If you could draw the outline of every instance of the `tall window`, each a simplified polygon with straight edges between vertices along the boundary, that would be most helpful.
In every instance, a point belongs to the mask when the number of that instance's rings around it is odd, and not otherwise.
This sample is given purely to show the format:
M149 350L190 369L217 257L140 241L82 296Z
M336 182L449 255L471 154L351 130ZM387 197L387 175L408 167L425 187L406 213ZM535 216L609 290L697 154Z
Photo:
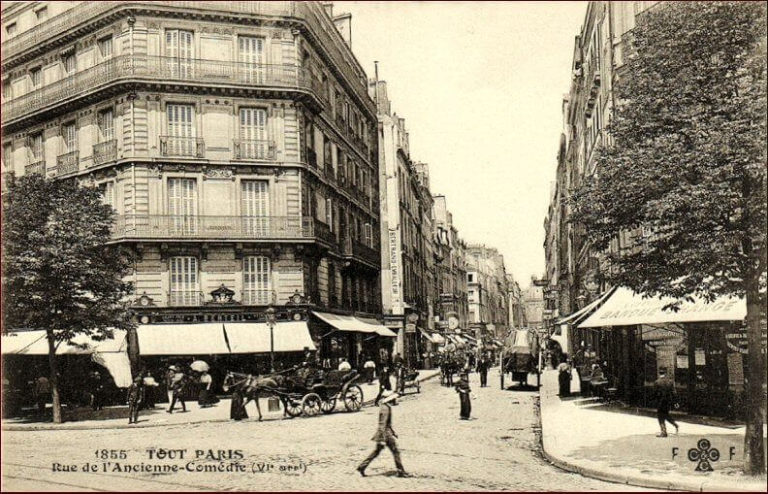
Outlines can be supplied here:
M114 139L114 116L113 109L109 108L101 111L98 114L98 124L99 142L106 142Z
M190 31L172 29L166 31L166 46L165 53L170 76L176 78L186 78L192 76L193 42L193 33Z
M166 152L168 155L191 156L196 156L196 135L194 121L195 117L194 112L194 106L186 104L167 104L167 111L168 139Z
M6 29L6 33L10 36L16 34L17 30L17 25L15 22L7 25L5 29Z
M13 98L13 94L12 85L10 79L6 79L2 84L2 93L3 99L11 99Z
M238 59L241 64L242 75L244 82L251 83L264 83L263 56L264 41L262 38L247 36L238 36Z
M198 264L196 257L170 257L170 305L199 305L200 301L199 293Z
M111 57L113 52L113 40L112 36L108 36L98 40L98 47L101 58L104 59Z
M267 139L267 113L265 109L249 108L240 108L240 158L263 159L269 158L269 143Z
M332 198L328 198L326 201L326 216L325 221L329 228L332 233L333 231L333 209Z
M5 170L3 171L13 171L13 160L12 153L13 149L11 143L3 145L2 159Z
M43 138L42 133L38 133L30 136L29 141L30 150L33 164L43 160Z
M328 171L332 170L332 152L331 141L328 136L324 136L324 143L323 147L324 153L324 168Z
M42 75L41 68L38 67L30 70L30 77L33 90L41 87L42 83Z
M176 235L194 235L197 230L196 226L197 204L197 195L196 180L192 178L168 178L168 196L169 200L168 211L171 218L170 228L172 233Z
M66 75L73 75L76 71L76 57L74 52L70 52L62 56L62 60L64 71Z
M115 204L114 181L109 181L100 185L100 188L102 196L102 200L103 204L108 205L115 209Z
M270 261L268 257L262 256L248 256L243 258L243 303L251 305L268 305L271 301Z
M77 129L75 121L62 126L62 135L64 140L65 152L69 153L77 150L78 148Z
M263 180L243 180L241 183L241 210L244 232L247 236L266 237L270 235L269 212L269 201L268 182Z

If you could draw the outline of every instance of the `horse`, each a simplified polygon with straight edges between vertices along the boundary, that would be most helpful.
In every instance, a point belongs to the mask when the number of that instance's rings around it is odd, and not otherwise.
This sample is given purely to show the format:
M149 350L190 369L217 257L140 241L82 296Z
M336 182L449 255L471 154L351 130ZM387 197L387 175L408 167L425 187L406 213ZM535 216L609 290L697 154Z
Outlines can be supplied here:
M278 375L270 376L256 376L228 371L222 387L225 392L231 390L242 393L245 399L242 407L244 408L251 401L255 401L259 417L259 421L262 421L262 415L259 402L259 397L266 397L275 396L274 389L282 387L284 381L284 377ZM284 406L284 416L288 415Z

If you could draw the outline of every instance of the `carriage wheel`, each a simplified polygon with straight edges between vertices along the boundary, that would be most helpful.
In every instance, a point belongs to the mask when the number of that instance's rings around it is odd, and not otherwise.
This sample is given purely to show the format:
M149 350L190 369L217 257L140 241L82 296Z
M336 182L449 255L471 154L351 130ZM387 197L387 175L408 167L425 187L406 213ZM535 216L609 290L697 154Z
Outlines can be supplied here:
M336 398L334 397L327 400L323 400L320 405L322 412L326 414L329 414L333 412L336 406Z
M362 389L358 385L353 385L346 388L343 392L343 399L346 410L350 412L354 412L360 410L362 406L364 397Z
M311 393L304 396L301 401L303 414L308 417L314 416L318 415L321 411L321 406L322 400L318 394L314 393Z
M302 412L302 402L299 400L289 396L283 399L284 404L286 413L291 417L298 417Z

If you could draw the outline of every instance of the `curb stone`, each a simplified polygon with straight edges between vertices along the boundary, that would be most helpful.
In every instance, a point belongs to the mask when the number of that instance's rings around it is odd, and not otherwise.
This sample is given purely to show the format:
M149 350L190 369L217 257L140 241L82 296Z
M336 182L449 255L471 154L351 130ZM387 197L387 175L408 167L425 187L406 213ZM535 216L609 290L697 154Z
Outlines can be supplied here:
M187 422L169 423L163 423L153 422L134 424L116 424L103 426L99 425L39 425L28 426L12 424L2 424L2 431L14 431L37 432L41 431L82 430L114 430L143 428L162 427L185 426L200 424L219 423L227 423L232 421L230 419L219 418L217 419L210 419ZM437 373L424 377L420 377L417 382L422 382L440 375ZM373 399L363 403L363 406L373 404Z
M761 492L760 490L746 489L740 487L738 483L726 484L708 479L696 480L665 480L634 474L622 474L580 465L575 462L570 462L547 452L544 446L544 428L539 411L539 423L541 430L541 451L545 459L557 468L587 477L614 483L657 489L682 491L705 492Z

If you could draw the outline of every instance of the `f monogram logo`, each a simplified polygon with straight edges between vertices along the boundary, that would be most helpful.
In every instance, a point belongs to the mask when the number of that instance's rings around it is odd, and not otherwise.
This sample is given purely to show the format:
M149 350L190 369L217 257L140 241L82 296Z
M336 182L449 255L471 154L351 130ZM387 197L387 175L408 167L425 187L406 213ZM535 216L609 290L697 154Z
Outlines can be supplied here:
M709 472L713 470L711 463L720 460L720 453L718 449L712 448L709 440L705 439L700 439L697 444L697 448L690 448L687 455L690 461L698 463L695 471Z

